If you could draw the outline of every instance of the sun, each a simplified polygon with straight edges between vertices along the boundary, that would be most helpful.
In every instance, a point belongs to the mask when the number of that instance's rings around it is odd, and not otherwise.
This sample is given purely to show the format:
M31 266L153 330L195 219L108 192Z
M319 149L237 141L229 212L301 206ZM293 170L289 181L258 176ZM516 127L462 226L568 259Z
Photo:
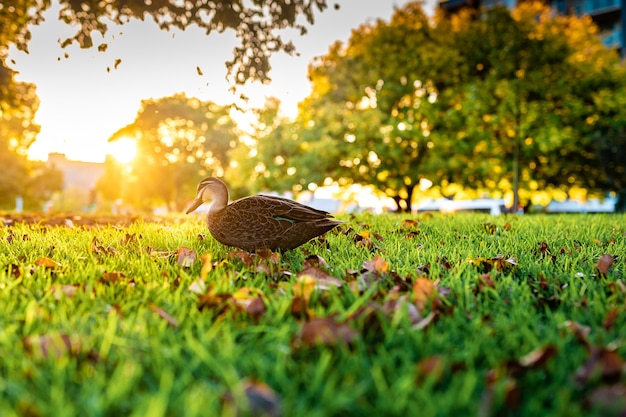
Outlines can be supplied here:
M135 158L137 154L137 145L135 140L128 138L121 138L108 144L109 148L108 154L112 156L117 162L124 164L131 162Z

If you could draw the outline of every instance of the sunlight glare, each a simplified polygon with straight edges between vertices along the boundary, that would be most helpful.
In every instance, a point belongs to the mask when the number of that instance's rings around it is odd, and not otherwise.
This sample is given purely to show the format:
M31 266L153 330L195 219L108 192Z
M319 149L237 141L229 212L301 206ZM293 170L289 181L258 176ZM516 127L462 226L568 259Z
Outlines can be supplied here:
M131 162L135 157L137 153L137 145L135 140L128 138L121 138L109 143L109 150L108 154L112 156L117 162L124 164Z

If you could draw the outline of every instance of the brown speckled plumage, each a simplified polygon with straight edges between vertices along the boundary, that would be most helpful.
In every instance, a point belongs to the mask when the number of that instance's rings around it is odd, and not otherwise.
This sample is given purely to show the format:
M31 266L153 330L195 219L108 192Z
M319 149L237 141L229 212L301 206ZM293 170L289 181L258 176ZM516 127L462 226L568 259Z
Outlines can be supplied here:
M295 248L343 223L333 219L330 213L312 208L288 199L273 196L259 195L242 198L228 204L229 197L227 187L220 179L210 177L202 180L198 186L196 199L187 212L191 212L204 202L209 200L213 201L207 216L207 220L209 231L216 240L225 245L232 246L252 252L258 249L267 249L285 251Z

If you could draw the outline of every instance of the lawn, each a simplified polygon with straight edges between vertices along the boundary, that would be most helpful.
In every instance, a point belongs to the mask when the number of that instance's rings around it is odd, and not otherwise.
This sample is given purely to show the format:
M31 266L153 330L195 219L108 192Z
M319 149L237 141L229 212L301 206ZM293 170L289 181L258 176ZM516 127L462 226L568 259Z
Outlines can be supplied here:
M217 243L199 219L81 218L11 218L6 212L0 231L0 408L2 416L395 416L626 416L626 219L625 215L511 216L492 217L479 214L401 216L397 215L344 217L345 226L286 254L268 253L247 254Z

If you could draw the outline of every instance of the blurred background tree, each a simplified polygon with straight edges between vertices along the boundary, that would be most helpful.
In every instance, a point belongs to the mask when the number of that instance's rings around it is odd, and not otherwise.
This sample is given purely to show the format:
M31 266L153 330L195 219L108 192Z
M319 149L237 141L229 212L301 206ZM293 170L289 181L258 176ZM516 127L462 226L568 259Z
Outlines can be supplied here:
M622 149L625 111L618 97L626 85L625 69L616 52L603 47L596 28L589 17L559 16L540 3L523 3L512 11L502 7L451 16L438 15L430 20L416 2L397 10L391 20L366 24L355 30L346 44L338 43L309 67L313 93L300 104L299 114L287 137L280 128L258 142L259 177L268 186L284 187L285 169L291 169L292 186L297 189L329 176L341 183L371 184L396 201L398 210L410 210L415 190L432 183L442 195L451 196L460 190L473 190L475 196L484 193L517 201L518 189L522 204L547 203L551 197L582 189L600 194L623 189L624 159L611 158L611 149ZM289 142L289 150L273 145L277 140Z
M39 209L44 202L50 199L53 192L61 189L63 182L62 174L52 167L47 167L44 163L28 160L27 155L28 148L33 143L40 128L33 120L39 103L33 84L14 81L11 71L7 70L9 84L15 93L9 100L5 101L0 100L0 164L2 171L0 178L0 208L11 209L16 207L16 198L21 197L25 208L30 209ZM1 84L0 90L8 86Z
M109 140L135 140L137 147L137 156L127 164L121 164L112 160L107 161L107 171L99 183L97 189L106 199L113 200L120 198L126 203L136 207L147 208L165 204L172 211L182 211L195 193L197 183L203 178L210 175L223 176L229 164L229 152L239 144L236 124L230 116L230 106L220 106L211 102L187 97L182 93L173 96L142 101L141 107L134 122L117 131Z

